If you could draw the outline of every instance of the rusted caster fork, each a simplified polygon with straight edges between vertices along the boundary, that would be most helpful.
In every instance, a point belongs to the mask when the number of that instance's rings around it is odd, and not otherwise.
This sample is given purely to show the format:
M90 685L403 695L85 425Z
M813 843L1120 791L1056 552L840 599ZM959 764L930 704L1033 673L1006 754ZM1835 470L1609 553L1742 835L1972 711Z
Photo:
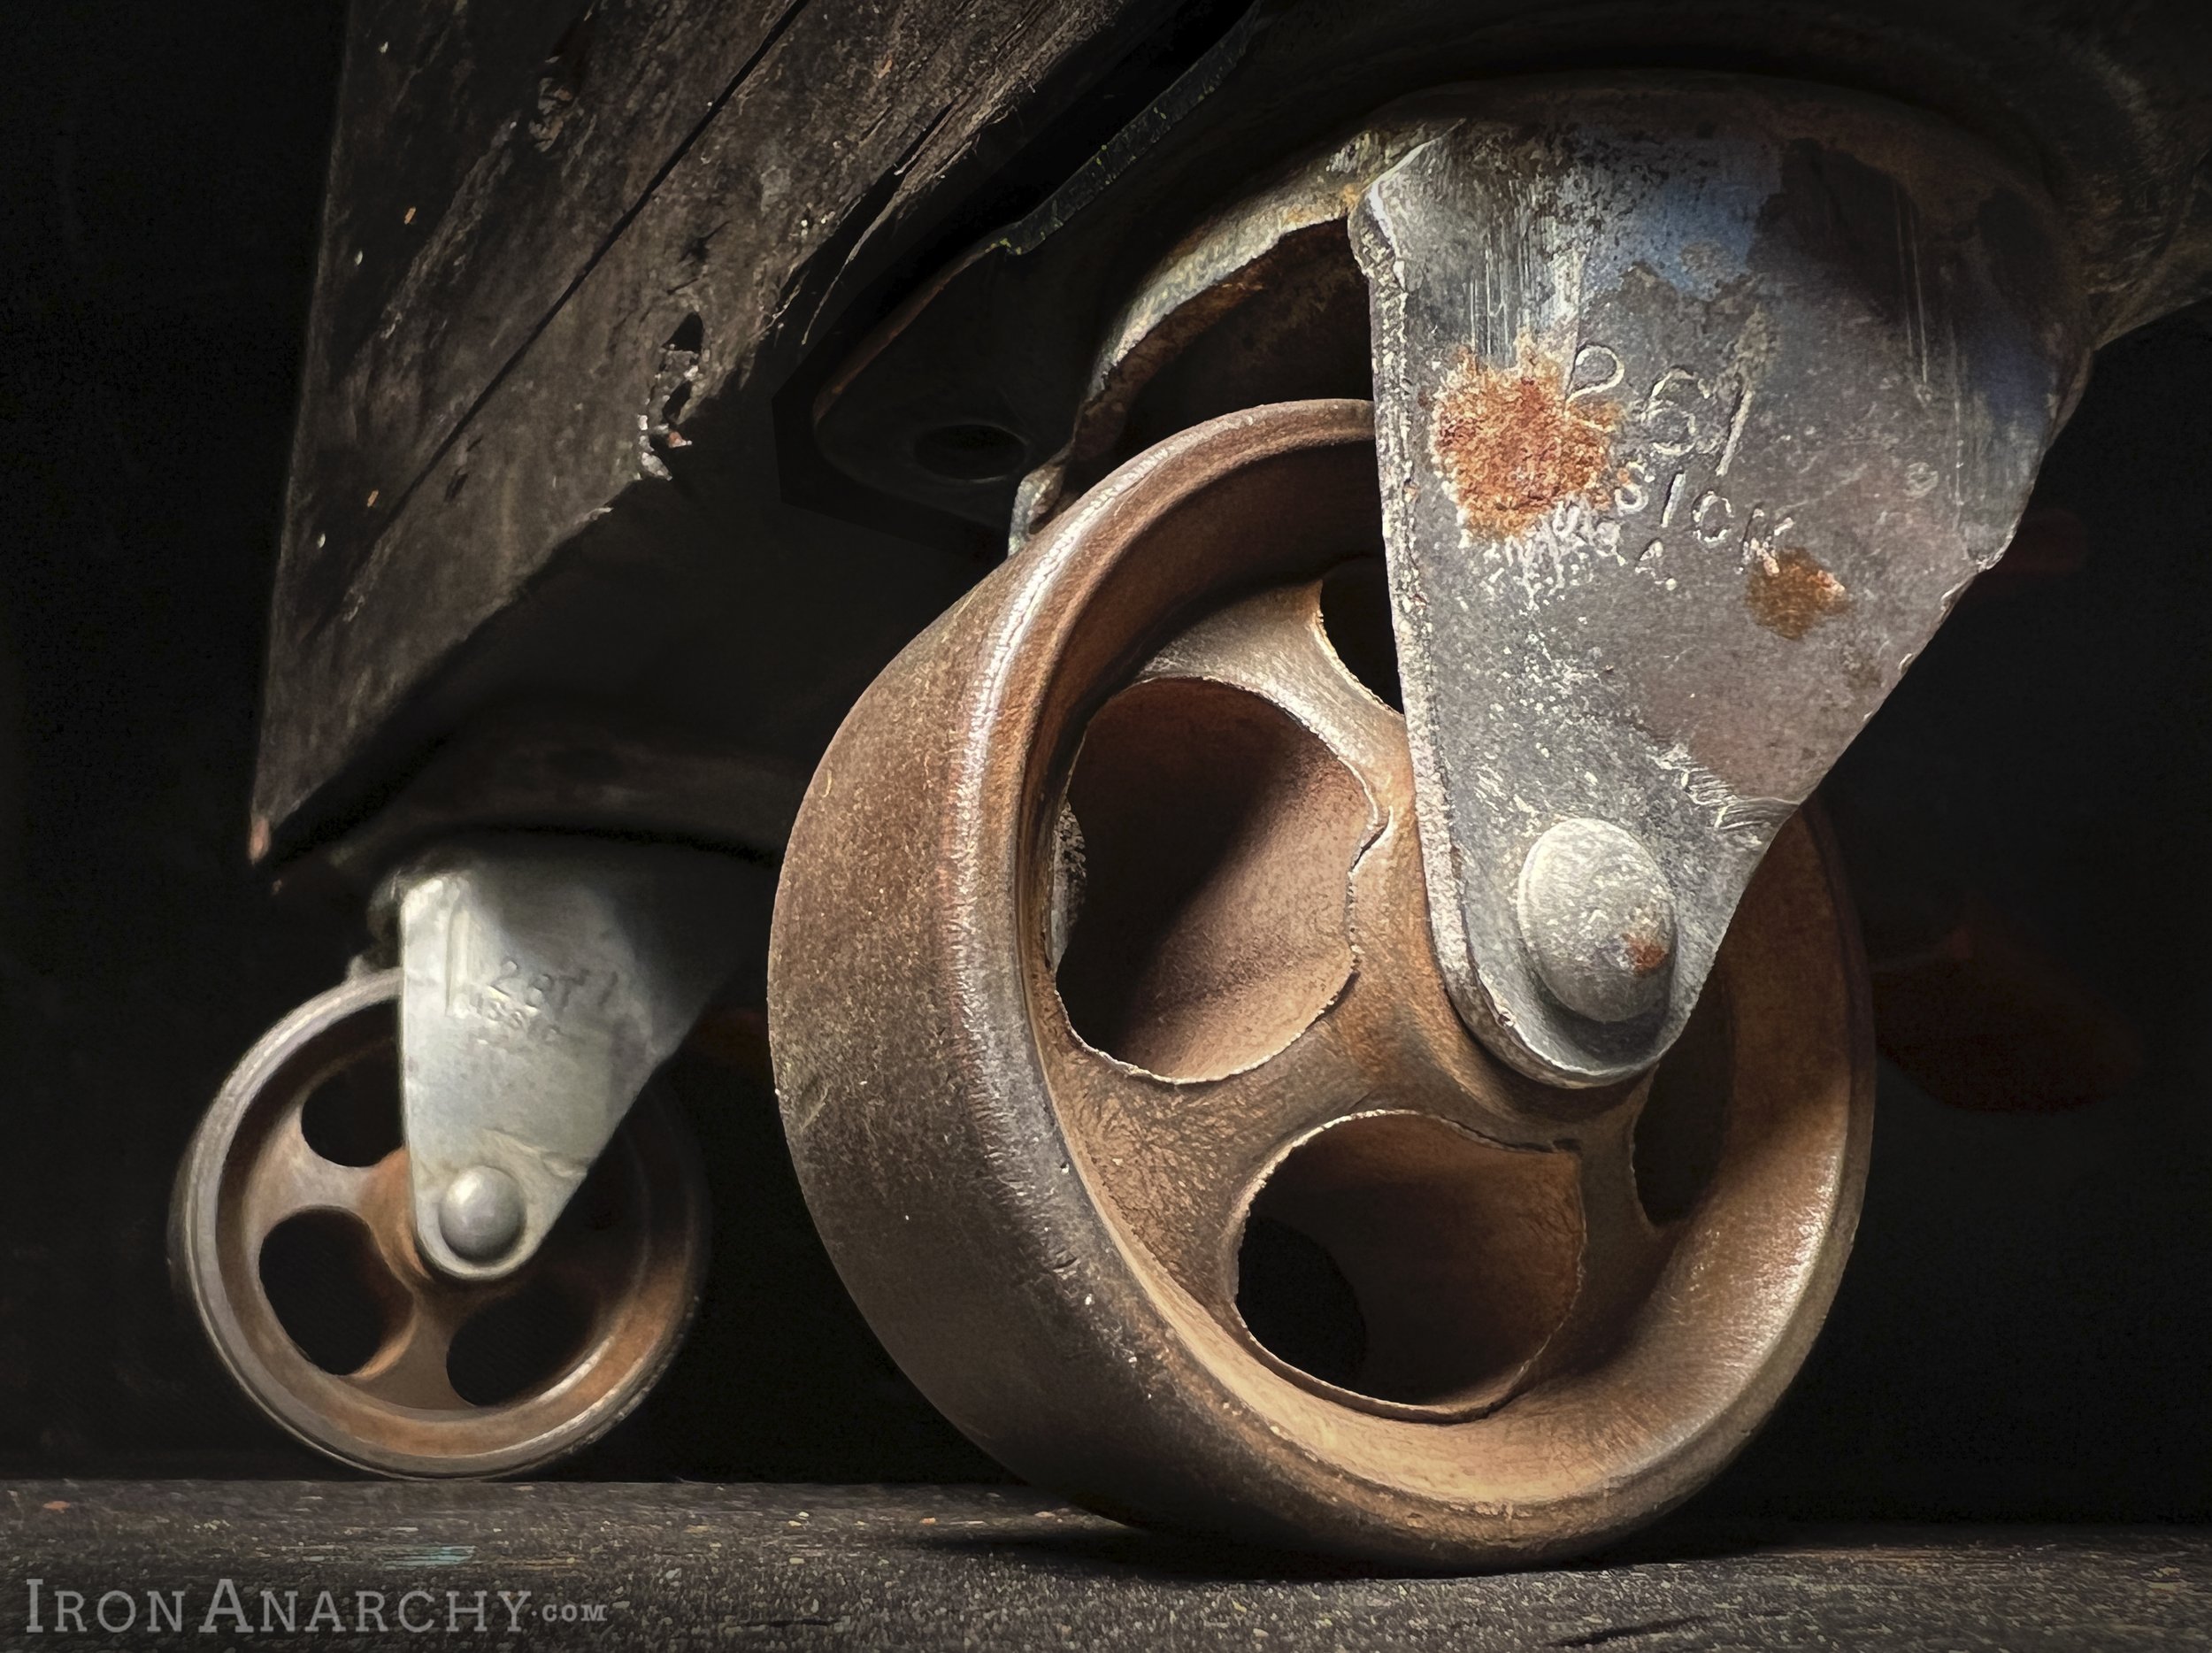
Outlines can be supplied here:
M1383 521L1435 949L1456 1009L1498 1055L1534 1078L1586 1087L1648 1068L1683 1030L1747 882L1779 829L1891 690L1969 581L2002 552L2088 365L2080 299L2047 204L1966 137L1897 107L1793 84L1675 78L1651 87L1538 88L1501 96L1407 153L1364 188L1348 226L1370 289Z

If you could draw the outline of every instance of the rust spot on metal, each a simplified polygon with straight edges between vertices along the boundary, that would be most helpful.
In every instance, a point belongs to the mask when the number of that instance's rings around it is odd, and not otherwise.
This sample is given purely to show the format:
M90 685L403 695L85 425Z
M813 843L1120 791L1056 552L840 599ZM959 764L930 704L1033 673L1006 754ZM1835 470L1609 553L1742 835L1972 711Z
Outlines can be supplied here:
M1471 533L1502 540L1521 532L1561 499L1586 494L1609 475L1609 438L1621 416L1617 404L1584 396L1570 406L1563 368L1524 340L1512 367L1495 367L1470 352L1463 353L1437 399L1432 437L1433 455Z
M1801 639L1823 620L1849 607L1849 594L1840 580L1802 549L1790 548L1754 561L1747 573L1745 603L1754 619L1762 627L1792 642Z
M1663 967L1671 960L1672 950L1663 939L1647 933L1636 932L1624 934L1622 942L1631 970L1638 977L1647 977Z

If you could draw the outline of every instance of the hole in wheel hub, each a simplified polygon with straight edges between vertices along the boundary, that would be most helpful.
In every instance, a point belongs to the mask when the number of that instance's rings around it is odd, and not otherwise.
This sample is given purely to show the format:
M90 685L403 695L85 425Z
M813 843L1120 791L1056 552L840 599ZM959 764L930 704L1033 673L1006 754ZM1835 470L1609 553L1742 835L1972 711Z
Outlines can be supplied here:
M1365 557L1346 561L1325 577L1320 588L1320 606L1325 635L1339 660L1368 691L1394 710L1402 711L1403 705L1386 567L1381 557Z
M1501 1400L1563 1321L1579 1285L1584 1234L1577 1162L1571 1154L1501 1149L1429 1115L1384 1113L1356 1116L1324 1128L1284 1156L1253 1201L1238 1247L1238 1311L1256 1341L1279 1360L1324 1382L1380 1401L1422 1407L1462 1408Z
M405 1295L378 1253L374 1237L357 1217L337 1211L311 1211L289 1218L272 1230L261 1243L257 1271L262 1290L280 1326L299 1352L319 1369L342 1377L367 1365L396 1330L405 1313Z
M402 1145L397 1049L387 1045L335 1068L319 1080L301 1107L300 1129L310 1148L319 1156L335 1164L355 1167L373 1166Z
M470 1319L455 1335L447 1361L447 1376L458 1397L474 1407L497 1406L545 1388L566 1372L586 1349L595 1325L591 1306L556 1280L540 1274L514 1295L492 1303Z
M1088 727L1067 794L1080 842L1081 898L1056 974L1071 1025L1094 1048L1164 1078L1217 1078L1254 1065L1287 1045L1335 998L1352 968L1347 911L1350 865L1370 831L1370 804L1359 780L1318 739L1267 699L1220 683L1168 678L1139 684L1110 702Z

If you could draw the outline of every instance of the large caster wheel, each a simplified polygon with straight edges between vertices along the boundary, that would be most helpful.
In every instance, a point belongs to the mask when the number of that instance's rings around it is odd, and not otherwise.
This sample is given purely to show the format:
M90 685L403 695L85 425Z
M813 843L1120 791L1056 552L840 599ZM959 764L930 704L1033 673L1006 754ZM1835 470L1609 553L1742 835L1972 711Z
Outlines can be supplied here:
M1566 1555L1653 1517L1709 1479L1771 1411L1832 1301L1859 1208L1870 1126L1870 1055L1863 971L1831 858L1806 824L1783 833L1740 910L1690 1030L1654 1074L1603 1090L1548 1089L1494 1061L1456 1018L1432 958L1403 723L1386 703L1389 645L1358 627L1362 578L1379 578L1374 458L1367 404L1315 401L1231 415L1167 440L1102 483L902 655L851 713L814 780L787 858L772 950L772 1040L787 1130L810 1204L848 1284L893 1355L952 1420L1016 1472L1114 1515L1237 1538L1427 1565L1495 1565Z
M271 1419L328 1456L376 1472L414 1477L508 1475L536 1469L598 1438L644 1398L682 1342L702 1287L709 1231L703 1180L685 1129L651 1093L641 1098L536 1256L512 1276L488 1287L448 1279L423 1264L412 1239L405 1148L400 1143L396 971L353 980L311 1001L275 1027L236 1068L204 1120L180 1168L172 1216L171 1256L180 1280L227 1372Z

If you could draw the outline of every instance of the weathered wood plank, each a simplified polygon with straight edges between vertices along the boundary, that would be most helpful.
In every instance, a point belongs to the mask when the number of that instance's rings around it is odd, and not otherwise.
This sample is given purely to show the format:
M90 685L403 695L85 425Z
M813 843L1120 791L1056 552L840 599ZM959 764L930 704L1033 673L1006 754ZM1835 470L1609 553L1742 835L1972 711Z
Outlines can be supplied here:
M868 284L945 208L944 200L1012 155L1032 129L1173 9L1164 0L813 0L782 16L772 36L556 307L534 318L527 345L494 375L418 482L402 489L378 532L334 559L328 529L296 519L275 602L257 819L280 832L319 791L318 815L332 806L331 783L373 739L420 739L434 715L395 734L386 721L556 563L589 569L593 597L625 604L627 619L589 636L593 686L625 683L660 655L666 627L686 619L687 582L724 576L732 555L790 561L810 540L777 502L767 398L798 353L810 322ZM468 287L470 306L496 298L496 283ZM326 395L363 403L361 388L332 386ZM672 413L682 426L673 443L660 432ZM485 694L510 687L487 672Z
M800 0L572 0L560 7L450 7L406 0L367 0L352 18L319 263L311 353L288 506L281 581L310 624L327 624L361 561L472 408L549 317Z

